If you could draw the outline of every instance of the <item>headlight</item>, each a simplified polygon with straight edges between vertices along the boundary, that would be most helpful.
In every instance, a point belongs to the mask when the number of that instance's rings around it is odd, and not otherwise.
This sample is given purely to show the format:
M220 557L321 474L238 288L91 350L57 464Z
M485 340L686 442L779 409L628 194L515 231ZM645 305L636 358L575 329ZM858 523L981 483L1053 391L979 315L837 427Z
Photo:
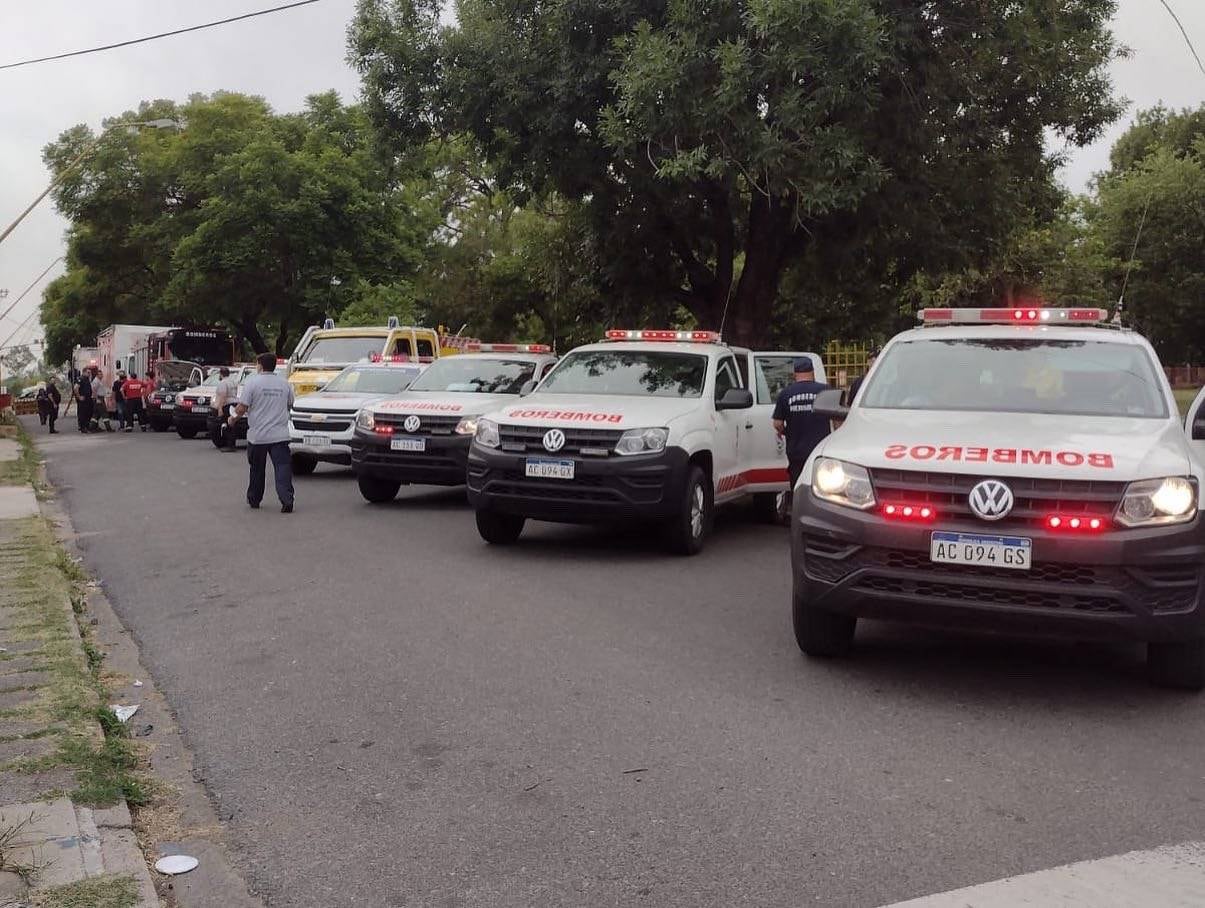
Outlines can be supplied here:
M364 408L359 411L356 418L356 426L367 430L371 430L375 428L375 418L373 412L368 408Z
M1118 512L1118 522L1128 527L1174 524L1188 522L1196 515L1197 491L1195 482L1182 476L1132 482L1127 488Z
M478 421L477 417L467 417L460 420L455 428L455 433L459 435L466 435L471 436L476 434L477 430Z
M875 498L869 475L864 467L829 458L819 458L814 465L812 487L813 493L820 499L843 506L866 510L874 506Z
M616 444L615 449L616 454L624 455L656 453L664 450L668 436L668 429L664 428L645 428L625 431Z
M477 420L476 431L474 438L477 443L485 447L492 448L496 448L500 446L499 426L491 420L482 418Z

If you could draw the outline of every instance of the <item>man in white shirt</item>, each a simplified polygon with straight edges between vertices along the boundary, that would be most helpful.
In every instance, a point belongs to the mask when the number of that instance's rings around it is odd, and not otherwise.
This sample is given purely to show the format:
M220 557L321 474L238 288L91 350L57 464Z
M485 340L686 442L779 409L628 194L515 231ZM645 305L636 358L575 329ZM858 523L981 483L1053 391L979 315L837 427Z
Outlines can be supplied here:
M222 452L232 452L236 450L236 444L234 428L227 420L229 414L227 409L235 404L238 394L237 382L230 377L230 369L222 365L219 369L220 380L215 390L214 405L219 417L214 429L218 436L214 441Z
M273 465L275 485L282 513L292 513L294 505L294 493L289 445L289 413L293 403L293 391L287 380L275 373L276 359L275 354L265 353L257 357L259 372L245 381L238 404L229 419L230 427L245 413L248 420L247 438L250 473L247 500L251 509L259 509L265 490L266 462L270 458Z

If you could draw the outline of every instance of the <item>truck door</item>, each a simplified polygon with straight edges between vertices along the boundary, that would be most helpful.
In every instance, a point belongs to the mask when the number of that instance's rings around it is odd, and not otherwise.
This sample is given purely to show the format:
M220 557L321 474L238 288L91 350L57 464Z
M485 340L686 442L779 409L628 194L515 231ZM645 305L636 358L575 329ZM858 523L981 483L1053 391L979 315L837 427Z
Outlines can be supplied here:
M741 437L749 410L744 410L715 411L715 434L712 454L715 486L715 498L717 502L742 493L744 480L741 453ZM720 400L729 389L743 387L734 356L727 355L718 360L713 400Z
M772 414L779 393L793 381L794 359L808 355L817 366L816 381L825 382L822 359L814 353L767 351L748 354L752 361L751 376L754 407L745 413L752 426L746 430L746 448L751 492L779 492L787 490L787 462L784 442L775 432L772 425Z
M1205 465L1205 388L1202 388L1195 397L1185 416L1184 427L1193 455L1201 465Z

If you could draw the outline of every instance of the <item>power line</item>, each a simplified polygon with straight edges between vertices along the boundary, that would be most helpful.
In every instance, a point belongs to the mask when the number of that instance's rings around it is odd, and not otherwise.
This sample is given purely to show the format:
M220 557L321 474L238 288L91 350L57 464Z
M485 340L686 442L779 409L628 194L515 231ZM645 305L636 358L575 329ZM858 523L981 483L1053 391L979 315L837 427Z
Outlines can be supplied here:
M163 38L201 30L316 3L321 0L297 0L297 1L280 6L162 33L97 47L0 65L0 70L8 69L105 51L156 40Z
M62 260L62 255L53 260L50 264L17 298L0 316L0 321L7 317L20 302L45 276L52 268Z
M1200 70L1205 74L1205 66L1181 20L1169 4L1168 0L1159 0L1163 6L1172 17L1181 31L1182 35Z

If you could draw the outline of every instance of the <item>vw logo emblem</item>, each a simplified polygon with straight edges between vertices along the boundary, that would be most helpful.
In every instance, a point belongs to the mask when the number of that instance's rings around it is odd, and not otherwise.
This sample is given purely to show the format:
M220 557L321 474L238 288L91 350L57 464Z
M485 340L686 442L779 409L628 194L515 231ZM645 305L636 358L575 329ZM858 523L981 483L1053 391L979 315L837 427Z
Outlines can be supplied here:
M416 415L411 415L406 417L403 423L403 427L406 432L412 433L416 432L420 428L421 422L420 418Z
M990 479L978 483L971 490L968 497L969 506L974 514L985 521L999 521L1010 513L1014 505L1014 496L1010 488L1000 480Z
M543 445L546 451L553 453L560 451L563 447L566 440L564 432L558 429L550 429L543 437Z

